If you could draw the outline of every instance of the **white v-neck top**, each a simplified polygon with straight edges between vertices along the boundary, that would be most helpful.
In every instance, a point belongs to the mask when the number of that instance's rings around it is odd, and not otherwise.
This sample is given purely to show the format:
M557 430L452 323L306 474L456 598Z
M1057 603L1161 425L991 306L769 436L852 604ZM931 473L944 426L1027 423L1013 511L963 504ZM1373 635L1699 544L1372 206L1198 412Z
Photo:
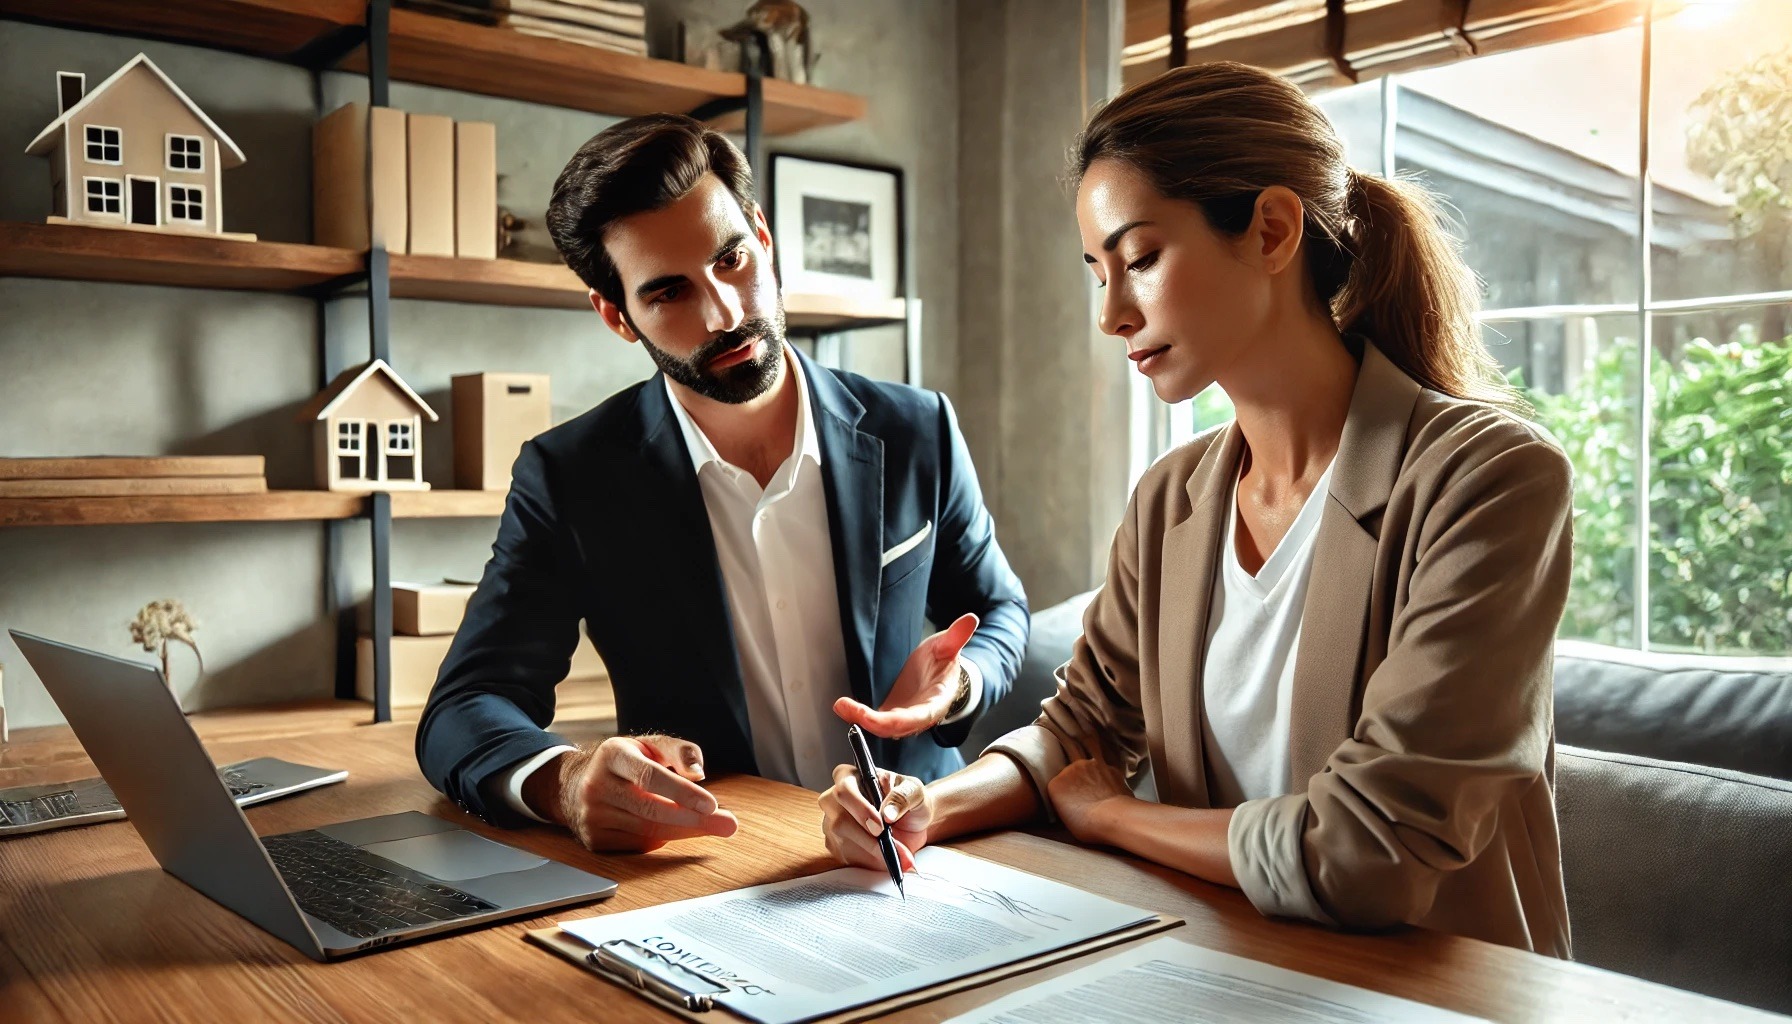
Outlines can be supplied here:
M1336 457L1312 490L1292 525L1256 575L1246 572L1237 555L1237 478L1228 496L1231 510L1211 596L1202 679L1203 727L1213 807L1233 807L1247 800L1284 795L1290 791L1290 715L1295 663L1318 530Z

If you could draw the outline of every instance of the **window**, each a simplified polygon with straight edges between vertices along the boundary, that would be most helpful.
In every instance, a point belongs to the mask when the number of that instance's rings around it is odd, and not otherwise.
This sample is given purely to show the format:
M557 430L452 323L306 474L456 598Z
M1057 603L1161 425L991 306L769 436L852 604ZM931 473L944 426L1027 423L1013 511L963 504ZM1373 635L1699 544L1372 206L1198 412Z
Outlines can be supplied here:
M200 137L169 134L167 138L167 160L166 169L172 171L198 172L203 170L203 141Z
M122 184L121 179L86 177L84 183L87 213L114 216L122 216Z
M122 163L122 134L120 129L89 124L85 129L85 158L88 163L118 165Z
M1781 0L1728 0L1664 5L1648 24L1397 75L1315 96L1342 134L1353 166L1416 175L1441 195L1484 287L1483 338L1575 463L1575 562L1562 635L1643 649L1755 655L1792 655L1792 448L1784 440L1792 415L1792 166L1783 127L1792 120L1792 4ZM1174 445L1231 414L1223 395L1217 389L1160 414L1154 436Z
M390 422L386 424L387 434L387 440L386 451L391 454L414 454L413 424L406 422Z
M384 455L385 478L389 480L416 480L418 467L415 455L414 421L388 422L386 426L386 439Z
M337 423L336 438L336 453L338 464L338 480L360 480L366 477L364 439L365 420L342 420Z
M168 190L169 198L169 221L202 224L205 219L203 204L204 193L202 187L185 185L170 185Z

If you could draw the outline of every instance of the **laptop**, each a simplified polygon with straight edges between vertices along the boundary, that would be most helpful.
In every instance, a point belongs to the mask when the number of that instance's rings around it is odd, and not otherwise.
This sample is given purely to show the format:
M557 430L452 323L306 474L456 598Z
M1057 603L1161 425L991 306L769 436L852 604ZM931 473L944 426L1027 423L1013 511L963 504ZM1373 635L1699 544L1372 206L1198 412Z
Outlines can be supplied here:
M73 781L0 789L0 838L122 819L127 815L112 790L101 778L90 778ZM298 764L274 758L256 758L223 766L219 771L220 778L240 808L249 806L347 779L347 772Z
M614 881L482 837L439 818L413 811L348 821L304 831L258 838L155 667L24 634L10 631L163 870L319 961L608 897L618 888Z

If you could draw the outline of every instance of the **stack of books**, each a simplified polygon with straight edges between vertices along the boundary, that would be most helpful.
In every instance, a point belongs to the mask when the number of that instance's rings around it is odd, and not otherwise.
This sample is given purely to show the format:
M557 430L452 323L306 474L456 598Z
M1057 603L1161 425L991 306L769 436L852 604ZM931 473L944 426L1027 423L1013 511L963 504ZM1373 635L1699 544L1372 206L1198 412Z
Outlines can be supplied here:
M620 0L398 0L398 5L426 12L510 29L525 34L564 40L640 56L647 56L645 33L645 9L642 4Z

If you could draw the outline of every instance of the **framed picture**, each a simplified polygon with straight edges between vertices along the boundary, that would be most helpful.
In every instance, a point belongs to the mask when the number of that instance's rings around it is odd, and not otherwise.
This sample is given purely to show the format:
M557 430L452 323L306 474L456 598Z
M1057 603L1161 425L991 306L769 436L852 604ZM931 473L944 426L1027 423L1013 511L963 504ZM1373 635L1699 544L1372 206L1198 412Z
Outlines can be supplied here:
M903 184L900 169L779 154L771 155L771 222L782 286L785 291L863 299L889 299L903 295Z

